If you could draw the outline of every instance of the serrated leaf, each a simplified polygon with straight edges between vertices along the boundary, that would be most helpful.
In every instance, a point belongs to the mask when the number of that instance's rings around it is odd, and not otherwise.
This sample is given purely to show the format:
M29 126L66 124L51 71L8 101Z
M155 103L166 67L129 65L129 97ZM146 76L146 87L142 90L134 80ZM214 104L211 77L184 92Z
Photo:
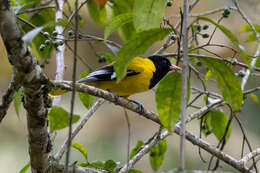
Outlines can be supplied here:
M25 34L22 38L23 42L24 41L28 46L30 42L31 43L34 38L42 31L43 27L36 27L36 28Z
M209 58L201 58L201 60L209 69L212 73L213 77L216 79L218 87L223 95L224 101L231 105L235 112L239 111L241 106L242 106L243 95L241 90L241 86L237 78L230 67L226 65L223 61Z
M112 20L105 26L104 35L104 41L106 41L106 40L111 33L115 31L115 30L132 21L133 20L132 13L124 13L119 15L112 18Z
M199 17L200 21L201 20L207 21L214 25L224 33L230 40L236 48L237 48L244 59L244 60L250 68L250 59L249 55L245 52L244 47L243 49L241 45L240 45L238 40L236 36L228 29L222 25L218 24L212 20L208 18L204 17Z
M71 147L75 148L76 149L84 156L87 161L88 159L88 155L87 151L83 145L81 144L76 142L72 142Z
M49 111L48 116L50 124L50 132L54 132L55 131L60 130L69 126L69 113L61 107L57 106L52 106L51 110ZM73 115L73 123L76 123L80 118L80 116L78 115Z
M225 132L228 121L229 120L227 116L223 112L215 110L216 111L211 111L205 115L206 121L207 126L209 127L218 140L221 140ZM226 142L229 138L231 133L231 126L230 126L227 133L226 138Z
M168 74L160 81L160 82L157 88L156 93L156 103L158 115L160 120L164 127L170 131L172 131L173 128L179 118L180 113L181 97L181 74L177 72L173 72Z
M158 170L162 163L164 158L164 155L167 149L167 145L166 140L161 140L160 142L151 149L149 157L150 159L150 163L153 170L156 171Z
M133 157L139 150L144 144L144 142L143 141L139 141L136 143L136 147L131 151L129 158L130 157L131 160Z
M112 160L107 160L104 165L104 169L112 171L116 168L117 165L116 162L115 162Z
M94 99L94 96L87 94L79 92L78 91L78 95L80 99L83 104L87 109L91 107L93 103ZM89 73L89 71L85 71L80 75L80 79L86 77Z
M19 112L21 105L21 99L22 93L22 89L20 88L16 93L14 97L14 107L17 115L19 118Z
M87 2L88 10L89 14L94 21L103 26L104 24L105 26L107 16L106 9L107 8L101 8L95 4L94 0L90 0Z
M170 33L170 29L166 29L156 28L157 29L153 29L141 32L136 34L121 47L118 52L116 62L114 66L118 82L123 79L126 73L128 63L132 60L131 59L139 55L141 55L154 43L159 40L161 40L167 35Z
M29 162L18 172L21 173L26 173L30 167L30 162Z
M244 26L240 29L240 32L252 32L253 31L250 25L249 24ZM256 24L253 24L253 25L258 33L259 31L260 33L260 25Z
M207 83L212 76L212 73L209 69L205 76L205 82Z
M247 95L257 104L259 103L258 97L254 94L252 93Z
M159 28L165 14L166 4L167 0L136 0L134 1L133 14L133 19L135 28L137 32L138 32L151 29L154 28Z

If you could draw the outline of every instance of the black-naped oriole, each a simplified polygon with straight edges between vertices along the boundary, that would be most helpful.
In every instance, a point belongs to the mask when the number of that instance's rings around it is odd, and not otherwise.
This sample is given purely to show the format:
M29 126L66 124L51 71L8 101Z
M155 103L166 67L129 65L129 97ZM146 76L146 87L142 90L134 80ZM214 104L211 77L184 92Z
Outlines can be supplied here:
M109 91L127 99L131 95L147 91L154 87L169 71L178 71L182 69L178 66L172 65L168 59L161 56L151 56L147 58L135 57L129 62L125 78L121 80L118 84L116 80L116 74L113 65L107 65L97 69L85 77L76 82L83 83L87 85L93 86L97 88ZM54 91L51 95L53 96L65 93L65 92Z

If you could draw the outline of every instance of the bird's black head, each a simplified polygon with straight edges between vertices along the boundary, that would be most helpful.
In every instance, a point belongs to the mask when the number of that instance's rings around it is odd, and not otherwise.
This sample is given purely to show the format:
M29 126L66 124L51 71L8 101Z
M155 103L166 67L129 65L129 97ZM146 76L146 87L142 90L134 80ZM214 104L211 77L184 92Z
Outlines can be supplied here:
M167 58L160 56L150 56L149 59L152 60L156 68L156 71L155 71L152 79L151 79L149 88L151 89L152 88L166 75L169 71L176 71L181 70L181 68L177 66L171 64L169 60Z

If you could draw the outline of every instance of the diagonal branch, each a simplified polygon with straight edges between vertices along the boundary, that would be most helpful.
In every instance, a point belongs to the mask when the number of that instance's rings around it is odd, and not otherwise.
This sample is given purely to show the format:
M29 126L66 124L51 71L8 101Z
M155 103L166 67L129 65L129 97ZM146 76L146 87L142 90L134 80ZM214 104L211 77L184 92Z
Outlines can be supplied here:
M76 136L86 123L88 120L93 114L104 102L104 100L102 99L100 99L96 101L93 105L88 111L87 113L76 126L73 130L72 133L71 140L73 140L75 136ZM67 137L66 139L62 145L59 151L54 157L55 160L60 160L62 157L66 149L69 139Z
M123 98L116 96L112 93L96 88L82 84L76 84L75 87L76 91L77 91L103 98L109 101L126 108L141 115L142 116L151 120L160 125L162 125L161 124L158 118L158 115L145 109L141 110L139 106L134 103L127 100ZM185 135L186 139L192 143L193 144L198 146L219 159L223 161L229 165L242 172L251 172L248 168L244 167L240 162L229 155L221 151L200 138L186 131ZM52 82L51 85L54 85L55 89L72 90L71 82L66 81L63 82ZM159 139L163 139L169 135L170 135L170 132L166 131L161 134ZM174 132L179 135L180 134L180 130L179 123L175 126ZM134 165L135 161L130 160L129 163L129 169L131 164ZM208 110L212 108L212 106L208 106ZM141 158L136 157L133 158L139 159ZM193 119L197 116L192 116ZM144 154L148 152L143 152ZM205 109L204 107L201 109ZM200 112L204 112L206 111L202 111ZM154 142L155 146L156 142ZM218 102L221 103L223 102Z
M2 98L2 102L0 106L0 122L2 121L6 114L11 102L12 102L13 98L15 94L21 86L18 81L13 78L11 82L9 84L8 89Z

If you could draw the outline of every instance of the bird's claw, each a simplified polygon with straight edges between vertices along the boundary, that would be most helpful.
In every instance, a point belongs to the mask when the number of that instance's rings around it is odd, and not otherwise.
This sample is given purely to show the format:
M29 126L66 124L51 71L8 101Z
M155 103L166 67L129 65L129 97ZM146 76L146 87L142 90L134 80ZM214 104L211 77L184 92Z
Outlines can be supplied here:
M138 102L134 100L129 100L129 101L138 105L138 113L139 111L141 115L142 114L144 113L144 108L143 104Z

